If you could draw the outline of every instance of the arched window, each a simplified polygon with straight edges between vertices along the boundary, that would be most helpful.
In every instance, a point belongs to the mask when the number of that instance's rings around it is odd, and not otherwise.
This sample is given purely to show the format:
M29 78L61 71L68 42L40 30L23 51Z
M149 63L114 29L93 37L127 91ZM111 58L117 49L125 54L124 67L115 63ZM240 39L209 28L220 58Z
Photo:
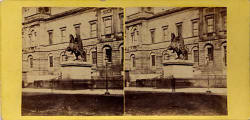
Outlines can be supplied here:
M209 44L205 46L205 50L206 60L209 61L213 61L214 59L214 47L210 44Z
M103 53L104 57L103 58L105 59L103 60L105 65L107 61L108 62L112 62L112 51L111 47L107 45L108 46L104 46L103 51L104 55Z
M90 50L90 59L92 64L97 64L97 53L96 48L94 48Z
M131 63L131 68L135 68L136 66L136 62L135 55L133 53L130 57Z
M33 59L32 55L29 55L28 58L29 68L33 68Z
M198 63L199 61L199 52L198 47L194 46L196 47L193 47L192 51L193 61L194 63Z
M150 56L150 62L151 60L150 64L152 67L156 66L156 55L153 53L151 53Z
M54 67L54 60L52 59L54 59L52 54L49 54L48 57L49 67Z

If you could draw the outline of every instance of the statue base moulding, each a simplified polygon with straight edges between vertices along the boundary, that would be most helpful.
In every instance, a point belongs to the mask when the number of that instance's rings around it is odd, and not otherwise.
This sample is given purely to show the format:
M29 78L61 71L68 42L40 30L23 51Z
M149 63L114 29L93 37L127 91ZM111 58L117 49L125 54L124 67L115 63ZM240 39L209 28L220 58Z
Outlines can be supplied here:
M62 80L82 80L91 79L92 68L91 70L92 65L86 62L78 61L64 61L66 62L62 62L61 64Z

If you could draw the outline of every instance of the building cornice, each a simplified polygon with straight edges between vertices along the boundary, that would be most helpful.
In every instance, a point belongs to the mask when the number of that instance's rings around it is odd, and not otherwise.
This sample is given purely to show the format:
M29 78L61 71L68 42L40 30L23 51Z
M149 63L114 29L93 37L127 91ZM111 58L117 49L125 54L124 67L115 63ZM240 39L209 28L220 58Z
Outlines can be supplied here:
M136 18L131 20L129 20L125 22L126 24L140 20L148 20L156 18L167 15L175 13L181 11L192 8L194 7L179 7L177 8L171 9L161 12L155 14L151 16L145 17L146 16Z
M67 16L76 14L82 12L92 9L96 9L93 7L80 7L82 8L78 8L67 11L60 13L52 15L51 15L47 18L39 18L35 19L25 22L21 23L24 25L38 21L47 21L56 19ZM34 14L37 15L39 14ZM100 9L102 9L101 7ZM29 17L31 17L30 15Z

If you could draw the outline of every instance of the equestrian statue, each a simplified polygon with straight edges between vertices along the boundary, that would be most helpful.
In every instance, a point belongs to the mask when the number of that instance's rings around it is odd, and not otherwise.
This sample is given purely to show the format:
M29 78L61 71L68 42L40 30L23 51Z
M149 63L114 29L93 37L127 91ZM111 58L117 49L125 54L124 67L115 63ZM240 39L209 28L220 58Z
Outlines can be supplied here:
M83 47L82 42L79 35L76 35L75 39L74 37L71 33L69 36L70 40L69 45L66 49L66 51L71 52L71 54L74 54L76 58L75 60L79 60L79 58L77 57L81 56L82 60L82 61L86 61L85 52L83 52Z
M182 37L181 36L180 34L177 38L174 33L171 33L171 42L169 46L168 45L167 50L172 50L172 53L176 53L177 54L177 58L175 59L179 59L186 60L188 59L188 52L186 46L184 45L184 41Z

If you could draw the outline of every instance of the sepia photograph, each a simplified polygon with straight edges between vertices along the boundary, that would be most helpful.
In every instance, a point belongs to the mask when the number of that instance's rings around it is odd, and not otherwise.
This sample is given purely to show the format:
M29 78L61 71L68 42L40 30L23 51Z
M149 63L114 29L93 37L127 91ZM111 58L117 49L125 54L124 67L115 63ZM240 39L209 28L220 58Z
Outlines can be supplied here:
M164 116L189 115L197 116L218 115L227 115L227 24L227 7L132 7L124 8L68 7L24 7L22 10L22 81L22 116L137 116L153 115Z
M125 79L125 115L131 116L136 115L140 116L151 115L168 115L172 116L179 115L194 115L200 116L227 115L227 28L227 7L138 7L125 8L125 64L125 69L124 73Z
M123 41L124 37L123 30L123 8L108 8L102 7L98 8L92 7L23 7L22 12L22 101L21 112L22 116L109 116L118 116L123 115L124 111L123 82L123 64L124 58Z
M0 4L0 27L2 31L0 38L0 60L2 69L0 73L0 118L9 120L48 119L68 120L85 119L104 119L108 120L117 119L130 120L157 119L206 119L210 120L219 119L241 120L249 118L250 102L249 58L250 46L250 0L228 0L216 1L206 0L202 1L198 0L151 0L147 1L143 0L138 1L132 0L75 0L71 1L65 0L41 0L3 0Z

